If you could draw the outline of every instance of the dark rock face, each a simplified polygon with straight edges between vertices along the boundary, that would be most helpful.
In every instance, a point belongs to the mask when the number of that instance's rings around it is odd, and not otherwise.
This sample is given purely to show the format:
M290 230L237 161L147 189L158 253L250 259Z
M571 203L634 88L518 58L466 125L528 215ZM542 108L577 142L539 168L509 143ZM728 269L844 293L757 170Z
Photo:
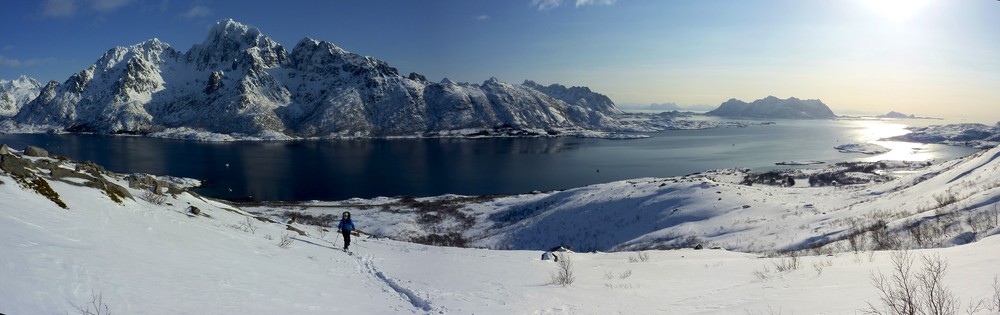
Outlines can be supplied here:
M822 119L835 118L836 116L828 106L824 104L819 100L801 100L793 97L786 99L779 99L773 96L768 96L767 98L756 100L752 103L748 103L735 99L731 99L721 104L719 108L705 113L708 115L728 117L747 118L780 119Z

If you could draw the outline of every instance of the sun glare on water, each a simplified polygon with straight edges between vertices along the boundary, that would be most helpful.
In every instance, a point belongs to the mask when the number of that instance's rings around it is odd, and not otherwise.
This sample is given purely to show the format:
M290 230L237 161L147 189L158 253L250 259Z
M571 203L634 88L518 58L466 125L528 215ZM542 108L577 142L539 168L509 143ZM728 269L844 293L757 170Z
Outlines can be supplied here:
M929 161L936 158L934 154L927 151L927 145L919 143L892 141L883 141L882 139L903 135L909 132L904 124L881 121L864 121L859 123L862 127L855 137L867 143L873 143L884 147L890 150L886 153L872 156L862 160L872 162L883 160L916 161Z

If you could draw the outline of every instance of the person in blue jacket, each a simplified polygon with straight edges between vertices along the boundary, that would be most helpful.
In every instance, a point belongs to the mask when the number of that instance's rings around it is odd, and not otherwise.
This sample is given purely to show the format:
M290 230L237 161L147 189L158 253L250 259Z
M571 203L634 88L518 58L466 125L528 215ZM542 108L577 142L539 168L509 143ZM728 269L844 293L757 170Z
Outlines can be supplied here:
M345 211L338 225L338 232L342 234L344 238L344 250L347 251L351 241L350 234L351 236L351 231L355 230L355 227L352 220L351 221L350 213Z

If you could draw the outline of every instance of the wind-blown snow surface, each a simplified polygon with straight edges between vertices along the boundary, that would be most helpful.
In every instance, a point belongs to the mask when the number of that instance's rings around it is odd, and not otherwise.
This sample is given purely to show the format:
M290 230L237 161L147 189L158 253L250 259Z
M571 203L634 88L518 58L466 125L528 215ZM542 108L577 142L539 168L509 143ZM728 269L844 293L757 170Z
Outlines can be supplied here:
M69 208L64 210L47 198L20 187L8 173L0 173L0 251L0 314L78 313L98 293L112 313L231 314L429 313L524 314L727 314L757 312L848 314L877 302L876 290L870 285L870 274L890 270L890 252L850 253L803 257L799 269L779 273L774 266L783 259L721 250L646 251L650 259L632 263L637 253L570 253L577 281L565 287L548 284L557 264L540 260L541 250L494 250L434 247L391 240L358 237L351 257L337 249L342 242L334 232L323 236L315 227L292 224L310 235L291 234L286 225L252 219L241 209L185 193L167 198L165 205L155 205L138 198L116 203L99 190L78 186L71 179L47 181ZM739 175L731 170L667 179L637 179L556 192L500 198L471 206L480 220L470 231L483 234L479 244L536 248L560 242L593 243L599 247L630 248L669 234L701 236L706 242L734 249L761 249L791 247L845 231L839 222L881 211L909 214L885 216L895 228L911 217L933 217L936 211L914 212L935 202L934 195L950 191L958 199L940 211L957 210L967 214L995 209L1000 148L964 159L930 167L882 184L837 188L742 186L729 183ZM992 236L971 244L940 249L915 250L917 254L936 254L948 260L950 267L944 281L962 300L987 298L993 292L991 279L998 273L1000 238ZM358 227L369 232L384 232L414 222L404 211L394 214L374 208L354 210ZM281 248L277 244L285 233L293 235L291 247ZM117 175L106 175L108 181L128 187ZM199 207L204 215L187 214L188 205ZM502 215L489 221L483 218L502 213L524 216L518 219ZM127 188L132 195L142 196L140 189ZM996 233L995 226L975 238ZM526 209L530 212L507 213L510 209Z

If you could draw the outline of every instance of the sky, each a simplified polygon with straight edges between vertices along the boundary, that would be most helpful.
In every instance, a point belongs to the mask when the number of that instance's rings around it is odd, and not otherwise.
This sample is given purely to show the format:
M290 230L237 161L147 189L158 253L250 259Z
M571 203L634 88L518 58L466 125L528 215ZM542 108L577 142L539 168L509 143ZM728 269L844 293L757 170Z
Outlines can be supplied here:
M385 60L402 73L416 72L436 81L448 76L451 80L478 83L493 77L516 84L528 79L544 84L558 83L570 86L587 86L623 106L657 103L717 105L731 98L750 101L772 95L782 98L820 99L838 113L883 113L893 110L920 116L961 116L990 124L1000 119L1000 58L1000 0L763 0L759 1L585 0L280 1L162 0L63 0L28 1L2 0L0 15L0 79L14 79L21 75L61 82L96 61L106 50L157 38L184 52L205 39L208 29L218 21L229 18L254 27L290 49L305 36L333 43L349 51Z

